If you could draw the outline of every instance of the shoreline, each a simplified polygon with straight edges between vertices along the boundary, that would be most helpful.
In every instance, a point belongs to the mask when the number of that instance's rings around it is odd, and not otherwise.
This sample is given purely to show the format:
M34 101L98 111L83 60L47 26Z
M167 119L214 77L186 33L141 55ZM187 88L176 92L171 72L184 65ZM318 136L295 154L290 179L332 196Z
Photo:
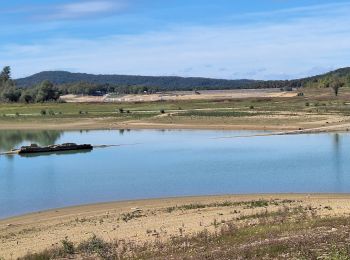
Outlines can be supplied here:
M77 206L38 212L4 219L0 220L0 258L7 259L22 257L29 253L37 253L56 248L60 245L62 240L67 239L77 244L96 235L98 237L107 241L123 241L136 244L153 243L157 241L167 241L174 237L192 236L206 230L211 233L215 233L218 227L215 223L222 225L227 221L234 221L237 225L247 223L255 223L256 217L265 212L279 212L287 207L291 209L303 208L306 210L311 209L321 217L345 217L350 215L350 194L323 193L292 193L272 194L248 194L181 197L124 201L101 203Z
M311 209L321 217L338 217L350 215L350 194L327 193L323 194L319 193L284 193L282 194L247 194L165 198L111 202L77 206L32 213L0 220L0 258L6 259L22 257L28 253L36 253L55 248L60 245L61 241L67 238L75 244L90 238L95 235L107 241L127 241L138 244L159 241L167 241L175 236L191 236L205 230L212 233L216 232L218 227L215 223L224 223L228 221L233 221L241 224L246 223L245 219L254 223L256 216L265 212L276 212L287 207L293 209L302 207L306 210Z
M179 124L169 124L155 123L139 122L115 123L89 121L85 122L79 122L71 123L63 122L58 125L55 123L40 123L42 124L24 123L0 124L0 130L55 130L66 131L89 130L207 130L230 131L269 131L285 133L306 133L339 132L348 132L350 128L350 123L308 128L302 128L295 126L278 126L274 125L272 126L250 125L232 125L228 124L220 125Z
M146 205L153 205L171 202L172 203L184 203L188 202L209 200L238 199L246 200L255 199L266 199L274 197L285 198L304 198L306 197L311 198L334 199L350 199L350 193L259 193L255 194L235 194L213 195L188 196L157 198L152 198L129 200L102 202L68 206L60 208L55 208L31 212L13 216L2 218L0 218L0 227L6 222L16 222L25 219L29 219L33 217L37 217L43 215L48 215L57 217L74 212L78 211L82 213L91 211L92 210L98 210L111 208L115 206L121 207L139 204Z

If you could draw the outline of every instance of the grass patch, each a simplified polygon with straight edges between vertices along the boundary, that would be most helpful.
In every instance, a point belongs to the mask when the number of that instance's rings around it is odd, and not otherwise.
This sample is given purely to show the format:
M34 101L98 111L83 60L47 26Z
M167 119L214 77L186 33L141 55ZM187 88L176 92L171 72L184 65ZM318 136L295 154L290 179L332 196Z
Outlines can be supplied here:
M273 200L266 200L260 199L262 200L243 201L235 202L237 201L230 202L232 201L226 201L218 203L202 204L198 203L182 205L178 206L167 207L165 210L166 212L170 213L176 210L191 210L208 208L219 207L231 207L244 206L248 208L253 208L266 207L270 205L276 205L295 202L292 200L285 201Z
M240 111L200 111L196 110L198 111L189 111L178 113L177 116L190 117L194 116L195 117L240 117L255 116L263 114L261 113L252 113Z

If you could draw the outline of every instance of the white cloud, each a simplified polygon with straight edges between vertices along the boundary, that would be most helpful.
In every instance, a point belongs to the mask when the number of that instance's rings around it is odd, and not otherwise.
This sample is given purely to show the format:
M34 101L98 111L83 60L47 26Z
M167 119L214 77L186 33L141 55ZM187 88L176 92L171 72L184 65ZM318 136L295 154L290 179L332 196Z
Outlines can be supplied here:
M319 15L306 16L284 21L279 23L256 23L243 26L227 25L180 27L158 32L150 32L133 35L116 35L108 37L90 40L74 39L53 39L43 44L0 46L0 60L12 66L15 76L22 76L45 70L53 70L57 68L70 67L77 71L92 73L162 75L174 75L231 78L251 78L260 79L301 77L332 68L348 66L350 58L350 18L347 14L350 9L350 5L335 5L331 8L328 4L325 8L317 7L321 11Z
M60 19L80 18L81 17L103 13L119 10L123 8L125 3L118 1L107 1L101 0L99 1L80 1L80 2L64 4L56 7L56 11L51 15L51 18Z
M69 2L65 1L59 4L54 3L42 4L21 4L23 5L5 9L0 9L0 15L19 15L20 21L24 20L39 21L54 21L69 20L83 18L91 18L96 16L101 15L113 14L121 12L127 9L130 4L127 0L72 0Z

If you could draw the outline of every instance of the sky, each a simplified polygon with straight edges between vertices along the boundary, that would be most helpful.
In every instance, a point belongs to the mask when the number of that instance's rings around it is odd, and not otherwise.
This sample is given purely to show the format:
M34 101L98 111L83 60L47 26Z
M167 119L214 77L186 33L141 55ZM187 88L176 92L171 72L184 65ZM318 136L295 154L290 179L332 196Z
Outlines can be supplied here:
M12 0L1 1L0 14L0 66L11 65L13 78L25 77L41 71L60 70L98 74L113 74L200 77L235 79L293 79L323 73L337 68L350 66L350 1L340 0L331 1L321 0L68 0Z

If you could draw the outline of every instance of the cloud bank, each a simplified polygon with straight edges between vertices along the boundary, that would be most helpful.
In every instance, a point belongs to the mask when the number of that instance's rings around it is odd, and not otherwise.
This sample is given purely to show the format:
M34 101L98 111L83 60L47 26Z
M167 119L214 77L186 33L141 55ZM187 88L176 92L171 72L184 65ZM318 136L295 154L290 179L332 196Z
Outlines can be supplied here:
M327 71L334 68L348 66L350 58L350 4L336 4L312 7L304 10L295 9L275 11L270 15L283 15L287 13L291 16L278 22L260 20L243 25L237 25L229 19L224 23L211 26L173 26L157 32L147 32L130 35L114 35L92 39L54 38L37 44L17 45L1 45L0 50L0 59L7 64L13 66L15 76L20 77L44 70L51 70L68 68L72 71L92 73L121 74L198 76L233 79L240 78L263 79L288 79L302 77ZM101 11L109 9L108 1L102 1L105 5L94 6L98 1L89 1L89 5L82 5L78 3L64 6L66 18L89 14L92 10ZM263 14L247 14L247 18L259 16ZM60 12L55 15L60 16Z

